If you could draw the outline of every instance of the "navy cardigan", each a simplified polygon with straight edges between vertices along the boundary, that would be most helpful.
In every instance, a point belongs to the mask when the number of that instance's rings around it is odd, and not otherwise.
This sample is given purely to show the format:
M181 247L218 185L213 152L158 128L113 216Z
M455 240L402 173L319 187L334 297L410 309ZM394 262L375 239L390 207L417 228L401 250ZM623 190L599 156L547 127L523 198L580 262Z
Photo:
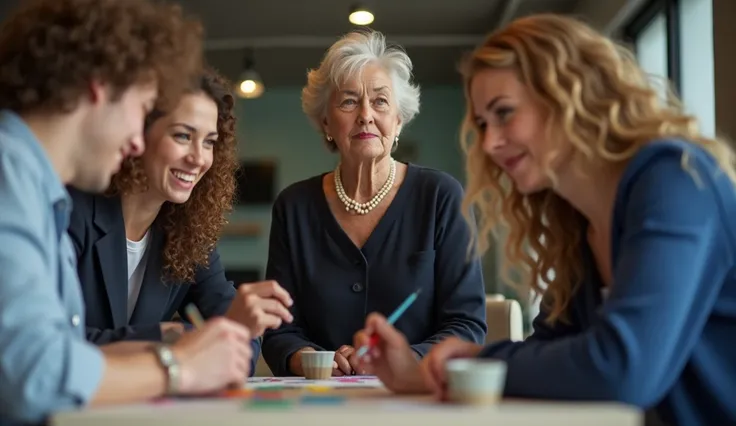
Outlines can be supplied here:
M446 173L409 164L405 179L388 209L362 248L356 247L342 229L330 210L322 188L323 174L294 184L283 191L276 200L273 210L266 278L276 280L292 295L294 322L264 333L263 356L275 375L291 375L287 364L294 351L307 346L322 350L335 350L344 344L352 344L354 333L363 328L366 316L373 311L388 315L416 288L421 287L422 293L395 325L404 334L419 358L427 353L433 344L448 336L455 336L478 343L483 343L487 329L485 321L485 293L479 260L467 256L470 229L461 214L462 186Z

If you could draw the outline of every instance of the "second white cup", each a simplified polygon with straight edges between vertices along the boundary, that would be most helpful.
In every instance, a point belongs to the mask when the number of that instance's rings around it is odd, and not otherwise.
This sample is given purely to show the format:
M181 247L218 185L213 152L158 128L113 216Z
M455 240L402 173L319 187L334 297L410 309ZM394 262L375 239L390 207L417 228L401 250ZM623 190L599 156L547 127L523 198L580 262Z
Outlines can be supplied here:
M492 405L497 403L502 396L505 385L507 367L504 361L489 359L458 359L449 361L446 366L446 371L448 383L448 391L450 400L457 403L473 405Z

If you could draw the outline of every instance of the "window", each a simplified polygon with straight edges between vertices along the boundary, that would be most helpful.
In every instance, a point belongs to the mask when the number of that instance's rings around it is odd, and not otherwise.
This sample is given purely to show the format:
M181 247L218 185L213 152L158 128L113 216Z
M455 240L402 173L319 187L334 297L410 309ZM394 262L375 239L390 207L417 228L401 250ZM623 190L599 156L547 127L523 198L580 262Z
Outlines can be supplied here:
M697 116L703 133L707 136L715 136L715 91L713 25L713 0L649 0L623 30L624 39L634 48L640 64L650 74L666 77L671 81L672 86L683 101L686 111ZM688 17L681 24L680 17Z
M716 133L715 63L713 12L713 0L679 0L680 16L687 17L680 29L681 48L680 53L681 61L681 84L680 91L686 110L698 117L701 129L706 136L713 137Z
M679 11L678 0L650 0L642 9L638 15L624 29L624 38L633 46L640 64L650 74L668 79L675 91L679 93L681 88L680 73L680 46ZM666 87L661 87L663 95Z
M659 12L654 17L640 33L634 44L638 60L641 66L650 74L661 77L669 78L669 72L666 16L663 12ZM658 87L663 98L666 98L666 87L661 79L654 82Z

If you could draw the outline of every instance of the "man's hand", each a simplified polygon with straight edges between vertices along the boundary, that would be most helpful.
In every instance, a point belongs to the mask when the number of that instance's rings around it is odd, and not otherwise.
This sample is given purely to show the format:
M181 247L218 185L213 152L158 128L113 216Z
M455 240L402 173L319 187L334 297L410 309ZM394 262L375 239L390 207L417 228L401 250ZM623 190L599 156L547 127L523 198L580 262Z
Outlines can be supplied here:
M202 328L184 334L176 344L171 346L181 367L181 376L180 391L184 394L192 394L205 393L222 389L228 386L234 386L241 387L243 382L249 375L252 353L250 342L251 336L247 328L242 325L223 318L215 318L207 322Z
M225 316L248 327L253 338L261 336L266 329L277 329L285 322L289 323L294 320L288 309L293 303L289 294L274 281L263 281L254 283L245 283L240 285L228 311Z
M99 346L99 348L104 354L120 355L137 354L149 350L153 343L149 341L119 341L110 343Z

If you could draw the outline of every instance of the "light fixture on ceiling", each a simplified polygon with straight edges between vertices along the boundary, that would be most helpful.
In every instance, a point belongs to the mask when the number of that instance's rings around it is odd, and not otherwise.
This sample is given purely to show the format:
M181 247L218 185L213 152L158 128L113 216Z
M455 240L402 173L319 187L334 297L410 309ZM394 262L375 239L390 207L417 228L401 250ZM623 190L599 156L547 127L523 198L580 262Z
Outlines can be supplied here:
M240 75L234 89L237 95L242 98L249 99L259 98L265 90L265 86L260 76L254 67L253 51L249 51L245 53L244 66L244 70Z
M357 5L352 7L350 12L349 19L350 22L355 25L360 25L362 26L371 24L374 20L374 16L372 12L367 8L361 5Z

